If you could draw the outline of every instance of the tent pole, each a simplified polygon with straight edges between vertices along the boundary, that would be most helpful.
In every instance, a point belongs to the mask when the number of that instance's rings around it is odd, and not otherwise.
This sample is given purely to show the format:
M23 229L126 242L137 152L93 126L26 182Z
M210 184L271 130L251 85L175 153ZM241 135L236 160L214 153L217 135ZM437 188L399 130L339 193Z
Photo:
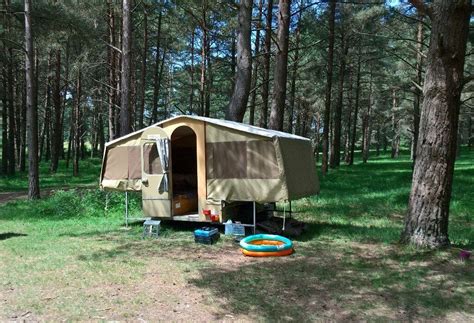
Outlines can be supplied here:
M126 190L125 195L125 222L127 228L128 226L128 214L129 216L128 207L128 193Z
M292 216L292 204L290 199L289 201L289 217L291 220Z
M253 201L253 234L257 233L256 232L256 203L257 202Z

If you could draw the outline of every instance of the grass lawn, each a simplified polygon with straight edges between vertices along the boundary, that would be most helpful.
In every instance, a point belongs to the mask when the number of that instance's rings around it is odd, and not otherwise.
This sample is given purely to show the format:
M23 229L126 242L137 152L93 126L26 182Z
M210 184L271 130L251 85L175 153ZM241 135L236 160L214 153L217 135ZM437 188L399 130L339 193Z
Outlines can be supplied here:
M72 160L68 168L67 168L64 160L60 160L58 170L54 175L49 172L49 163L45 162L40 163L40 188L44 189L57 188L86 187L97 187L99 182L99 178L101 166L101 160L97 158L92 158L79 161L80 176L76 177L72 177ZM26 171L22 173L18 173L13 176L0 176L0 193L5 192L28 191L28 175Z
M450 220L450 237L454 247L440 251L420 250L397 244L406 208L411 178L411 164L406 155L395 161L386 156L374 157L367 165L342 166L322 180L320 196L299 200L294 203L297 218L308 223L309 230L295 241L296 253L289 257L269 259L244 258L232 240L225 237L213 246L196 245L193 241L191 230L165 224L158 240L141 240L141 226L136 225L127 229L123 225L123 194L111 194L106 206L104 193L97 190L60 191L46 199L34 202L16 201L0 205L0 320L102 320L129 319L188 321L231 320L254 320L263 321L286 320L309 321L319 319L342 320L427 320L474 321L474 264L472 260L463 262L458 259L459 248L474 249L474 200L472 194L474 186L474 152L463 151L462 157L456 164ZM91 184L96 181L100 167L97 161L90 161L83 176L73 181L64 173L42 181L42 186ZM24 189L24 179L0 177L0 190ZM139 195L132 199L132 212L139 212Z

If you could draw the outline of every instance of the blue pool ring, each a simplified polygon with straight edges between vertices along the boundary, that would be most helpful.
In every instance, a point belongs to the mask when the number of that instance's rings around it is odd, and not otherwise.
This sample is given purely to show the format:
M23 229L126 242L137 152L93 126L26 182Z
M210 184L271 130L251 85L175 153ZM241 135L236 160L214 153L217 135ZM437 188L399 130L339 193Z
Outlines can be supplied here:
M240 241L241 248L249 251L264 252L274 252L292 249L293 245L292 241L282 236L277 235L263 234L256 234L258 235L253 235L246 237ZM268 240L283 243L280 245L268 245L262 244L260 245L256 244L252 244L252 243L260 240Z

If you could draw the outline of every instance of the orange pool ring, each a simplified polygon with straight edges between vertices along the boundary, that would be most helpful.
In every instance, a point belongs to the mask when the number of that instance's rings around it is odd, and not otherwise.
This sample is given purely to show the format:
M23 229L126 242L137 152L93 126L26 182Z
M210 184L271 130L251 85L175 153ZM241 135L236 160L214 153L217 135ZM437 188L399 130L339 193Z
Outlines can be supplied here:
M295 250L292 248L284 250L273 252L265 252L251 251L241 248L240 247L241 252L246 256L255 257L269 257L286 256L292 254Z

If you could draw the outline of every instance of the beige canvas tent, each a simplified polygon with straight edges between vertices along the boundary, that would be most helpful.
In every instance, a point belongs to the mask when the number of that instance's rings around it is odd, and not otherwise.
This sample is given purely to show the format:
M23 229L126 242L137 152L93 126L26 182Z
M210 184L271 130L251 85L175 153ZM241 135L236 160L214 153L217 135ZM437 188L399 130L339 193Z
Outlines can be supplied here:
M319 193L319 187L310 140L296 135L256 127L234 122L194 116L178 116L156 124L107 143L105 148L100 179L101 188L105 190L126 191L142 191L143 210L144 216L193 221L209 221L207 214L211 213L221 222L225 221L223 202L242 201L262 203L294 200Z

